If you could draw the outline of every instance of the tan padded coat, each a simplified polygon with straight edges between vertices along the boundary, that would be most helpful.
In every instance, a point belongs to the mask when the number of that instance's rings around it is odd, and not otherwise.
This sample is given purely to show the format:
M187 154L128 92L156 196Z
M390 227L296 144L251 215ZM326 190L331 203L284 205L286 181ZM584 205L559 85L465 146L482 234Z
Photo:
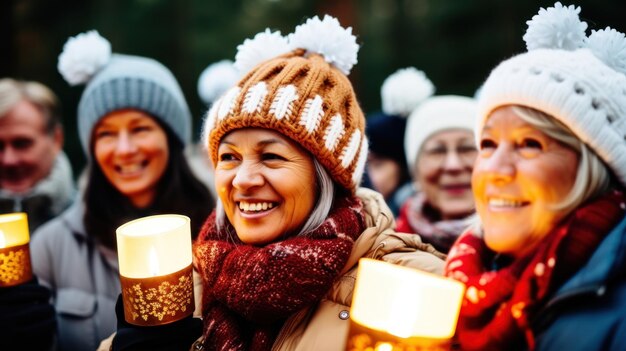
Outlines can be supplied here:
M364 204L367 228L356 241L350 257L341 277L336 281L333 287L321 302L316 305L301 311L289 318L283 327L274 345L272 350L295 350L300 351L307 350L344 351L349 323L349 312L355 283L358 260L364 257L382 260L392 263L410 267L437 274L442 274L443 270L445 255L435 250L431 245L423 243L418 235L394 232L395 223L393 215L380 194L369 189L361 188L356 192Z

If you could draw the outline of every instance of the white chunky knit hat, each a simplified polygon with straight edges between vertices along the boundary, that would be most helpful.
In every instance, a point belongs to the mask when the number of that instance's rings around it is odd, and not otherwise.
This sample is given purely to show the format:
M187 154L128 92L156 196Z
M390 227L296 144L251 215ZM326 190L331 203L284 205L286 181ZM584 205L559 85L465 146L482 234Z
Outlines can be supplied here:
M410 172L414 172L416 160L424 142L431 136L444 130L461 129L472 131L475 123L476 102L473 98L456 95L442 95L428 98L415 109L408 118L404 139L405 152Z
M528 29L524 37L529 51L504 61L493 70L484 84L478 97L479 103L476 129L478 138L488 116L499 107L507 105L521 105L537 109L554 117L564 124L596 153L613 171L622 184L626 185L626 42L624 35L610 28L592 32L588 38L585 33L588 25L578 19L580 8L572 6L566 7L557 2L554 7L543 9L528 22Z

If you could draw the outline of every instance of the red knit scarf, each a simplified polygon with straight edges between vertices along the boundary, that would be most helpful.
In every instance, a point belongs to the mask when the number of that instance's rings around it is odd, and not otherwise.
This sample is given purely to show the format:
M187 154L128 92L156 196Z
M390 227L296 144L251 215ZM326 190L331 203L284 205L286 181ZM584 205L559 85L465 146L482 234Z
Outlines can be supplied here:
M445 274L465 283L467 287L458 322L456 335L463 350L512 350L518 348L526 342L528 349L533 350L535 345L530 323L535 313L541 308L552 293L585 264L602 240L624 215L624 195L619 192L613 192L577 209L541 241L537 248L526 256L518 258L504 268L496 271L484 266L494 261L494 253L487 248L483 240L470 232L464 233L453 246L447 258Z
M287 317L296 312L319 301L329 290L346 263L356 239L365 228L365 222L362 202L357 198L346 198L337 200L327 219L315 230L302 236L295 236L261 247L243 244L236 236L231 225L218 233L215 224L215 213L209 217L194 245L194 263L203 280L204 345L206 350L270 350L280 328Z

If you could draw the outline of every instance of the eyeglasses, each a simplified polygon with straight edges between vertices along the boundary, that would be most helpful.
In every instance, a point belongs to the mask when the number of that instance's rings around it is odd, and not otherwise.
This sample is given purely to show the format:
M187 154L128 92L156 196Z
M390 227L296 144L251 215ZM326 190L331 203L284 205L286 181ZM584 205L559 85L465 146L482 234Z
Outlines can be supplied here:
M421 157L426 161L432 162L434 164L440 165L444 163L449 153L453 153L457 155L458 159L465 165L469 165L473 164L477 155L477 150L475 146L467 144L468 145L459 145L454 148L449 148L443 145L440 145L435 147L424 149L421 154Z

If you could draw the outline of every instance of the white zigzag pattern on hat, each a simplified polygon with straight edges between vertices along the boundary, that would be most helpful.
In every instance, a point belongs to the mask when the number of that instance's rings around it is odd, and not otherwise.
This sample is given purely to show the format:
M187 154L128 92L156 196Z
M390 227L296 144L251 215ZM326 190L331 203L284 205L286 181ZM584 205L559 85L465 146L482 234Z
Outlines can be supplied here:
M247 91L242 108L243 111L249 113L258 113L261 109L266 96L267 96L267 86L265 82L259 82L253 86Z
M355 130L352 134L348 143L343 149L340 157L339 157L342 162L342 167L347 168L351 164L359 148L360 141L361 137L361 133L360 130Z
M365 166L368 152L369 144L367 137L363 137L356 166L352 176L352 180L355 185L358 186L361 180L362 176Z
M227 115L231 113L234 107L235 101L241 89L237 85L228 91L220 100L222 100L219 105L218 111L217 112L217 116L219 120L224 119Z
M318 94L312 99L308 99L305 104L305 105L299 124L305 126L306 130L310 133L316 130L324 114L323 107L323 102L322 98Z
M298 99L297 91L294 85L292 84L279 88L273 101L270 108L269 112L274 115L276 119L280 120L291 115L293 108L293 102Z
M340 114L336 114L331 120L329 125L326 129L324 137L325 143L325 147L330 151L334 151L334 150L338 143L345 133L344 125Z

